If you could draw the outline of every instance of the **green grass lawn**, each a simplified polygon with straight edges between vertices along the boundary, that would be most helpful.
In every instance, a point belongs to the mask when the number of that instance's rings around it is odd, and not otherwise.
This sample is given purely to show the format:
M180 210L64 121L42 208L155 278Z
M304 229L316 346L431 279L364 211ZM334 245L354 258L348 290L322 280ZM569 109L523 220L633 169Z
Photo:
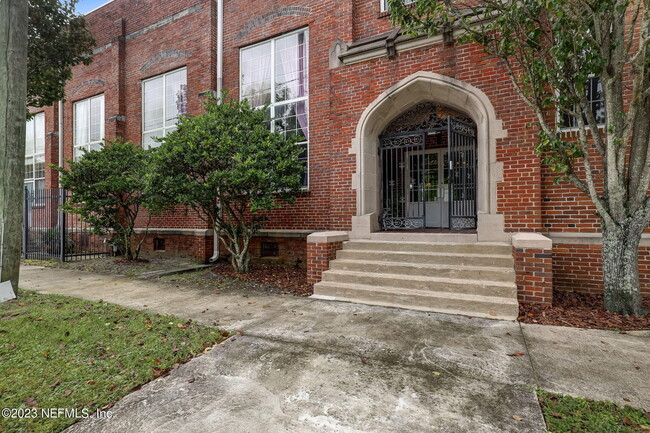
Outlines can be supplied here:
M557 395L538 391L538 395L544 414L549 433L650 433L650 414L628 406L622 407L610 402L599 402L578 398Z
M0 304L0 408L36 408L40 416L40 409L75 409L92 413L115 402L135 388L165 373L178 364L186 361L227 337L227 333L170 316L163 316L131 310L116 305L60 296L21 291L19 299ZM33 419L16 419L0 417L0 432L58 432L77 421L68 417L45 419L40 417Z

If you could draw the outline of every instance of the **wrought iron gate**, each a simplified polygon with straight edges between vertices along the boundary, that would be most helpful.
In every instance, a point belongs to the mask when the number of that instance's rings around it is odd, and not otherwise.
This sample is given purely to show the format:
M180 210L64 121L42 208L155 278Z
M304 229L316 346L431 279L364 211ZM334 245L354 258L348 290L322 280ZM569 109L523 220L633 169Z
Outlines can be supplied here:
M66 191L62 189L47 189L31 191L26 189L25 194L23 225L23 259L70 261L109 255L113 253L110 241L110 236L102 236L94 234L90 225L79 220L77 215L63 212L59 208L68 198Z
M417 106L393 121L380 137L380 166L382 177L381 193L382 207L380 222L384 230L437 228L456 230L476 229L477 168L476 125L472 120L453 110L430 103L425 103Z

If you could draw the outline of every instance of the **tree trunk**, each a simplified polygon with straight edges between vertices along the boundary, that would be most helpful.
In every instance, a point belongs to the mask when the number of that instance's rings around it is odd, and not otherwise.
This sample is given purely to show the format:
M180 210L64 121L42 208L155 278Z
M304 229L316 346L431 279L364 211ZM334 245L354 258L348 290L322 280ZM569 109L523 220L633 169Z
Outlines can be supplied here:
M644 227L647 223L645 216L641 217L637 216L626 219L626 223L612 227L604 226L603 235L602 257L604 282L604 300L606 310L620 314L624 316L635 315L642 316L645 312L642 307L638 269L638 249Z
M28 2L24 0L1 0L0 5L0 236L1 246L0 281L11 281L15 290L18 285L22 238L22 227L24 196L24 165L26 118L27 76L28 6Z

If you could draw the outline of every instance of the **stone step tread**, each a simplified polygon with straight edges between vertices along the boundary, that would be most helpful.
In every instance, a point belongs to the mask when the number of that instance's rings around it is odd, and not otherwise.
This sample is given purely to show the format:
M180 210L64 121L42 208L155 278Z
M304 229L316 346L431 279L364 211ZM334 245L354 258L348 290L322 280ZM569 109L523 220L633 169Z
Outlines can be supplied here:
M322 281L314 285L315 291L319 289L325 289L328 287L334 287L338 288L358 291L366 293L380 292L390 294L405 294L433 298L449 299L455 301L465 301L471 303L481 302L484 303L494 303L500 305L510 305L519 306L517 299L508 297L467 294L453 292L431 291L416 289L389 287L380 287L369 285L351 283L329 282Z
M458 246L467 246L471 245L482 246L496 246L509 247L513 246L509 243L503 242L476 242L472 243L460 244L456 242L430 242L402 241L384 240L362 239L352 239L354 240L345 241L344 244L372 243L375 244L397 244L402 245L406 244L421 245Z
M331 301L346 302L392 308L397 308L417 311L438 313L442 314L459 315L471 317L476 317L497 320L502 320L513 321L517 319L517 314L508 315L504 314L486 314L482 312L465 310L461 310L442 308L433 308L409 304L396 303L346 297L333 297L321 295L312 295L311 298Z
M461 278L438 277L430 276L409 275L389 273L352 271L333 269L331 269L324 272L323 275L328 274L335 274L345 276L345 275L361 277L389 278L403 280L415 280L423 282L431 282L472 285L483 287L495 287L516 288L516 284L513 282L505 282L481 280L476 280Z
M348 263L353 264L379 265L383 267L400 266L414 268L421 268L435 270L448 270L477 271L491 271L514 275L515 273L512 266L481 266L457 264L456 265L448 264L420 263L413 263L397 261L361 260L342 258L337 258L331 262L333 263L344 264Z
M487 314L482 312L467 310L461 310L435 307L437 308L409 304L388 302L348 297L335 297L324 295L312 295L311 298L331 301L346 302L369 305L393 308L398 308L418 311L439 313L443 314L460 315L472 317L477 317L495 320L504 320L513 321L517 319L517 314Z
M379 250L357 249L348 249L344 251L359 253L372 254L389 254L402 255L406 257L414 255L420 256L441 257L476 258L483 258L488 257L498 259L512 259L512 254L502 254L482 253L472 252L474 253L451 252L429 251L419 251L415 252L405 251L385 251Z

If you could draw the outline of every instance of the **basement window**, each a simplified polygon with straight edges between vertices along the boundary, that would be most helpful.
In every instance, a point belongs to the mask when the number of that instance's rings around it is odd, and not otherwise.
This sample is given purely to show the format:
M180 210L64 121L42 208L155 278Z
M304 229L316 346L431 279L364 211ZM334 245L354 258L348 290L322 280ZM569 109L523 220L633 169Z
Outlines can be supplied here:
M153 241L153 247L154 251L165 251L165 239L163 238L154 238Z
M279 257L279 243L277 242L262 242L261 245L261 257Z

